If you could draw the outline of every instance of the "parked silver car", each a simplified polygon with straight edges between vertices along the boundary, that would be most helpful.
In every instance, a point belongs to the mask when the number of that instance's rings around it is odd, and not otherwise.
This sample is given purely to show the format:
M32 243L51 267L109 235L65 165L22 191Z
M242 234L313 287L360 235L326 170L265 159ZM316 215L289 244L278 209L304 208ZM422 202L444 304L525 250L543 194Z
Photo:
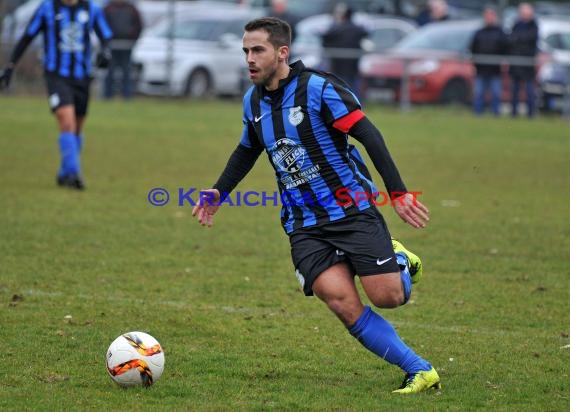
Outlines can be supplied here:
M570 87L570 21L566 20L550 19L541 19L539 22L539 31L541 35L541 40L540 45L541 49L549 53L550 57L546 63L542 66L538 72L537 77L541 99L540 100L541 108L547 111L554 110L552 111L562 110L565 103L565 99L569 99Z
M243 75L245 63L242 47L243 27L249 20L261 14L248 8L219 4L216 8L197 9L189 13L177 13L173 25L168 19L147 30L137 44L133 52L133 61L138 69L138 91L145 94L202 97L210 95L237 95L243 92Z

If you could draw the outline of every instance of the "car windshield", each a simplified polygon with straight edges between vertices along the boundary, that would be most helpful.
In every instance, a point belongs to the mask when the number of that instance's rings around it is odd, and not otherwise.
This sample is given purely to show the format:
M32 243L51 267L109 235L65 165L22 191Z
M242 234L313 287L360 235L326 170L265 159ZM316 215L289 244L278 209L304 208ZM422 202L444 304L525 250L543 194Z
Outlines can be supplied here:
M554 36L552 36L556 39L552 42L551 46L555 49L560 50L570 51L570 33L561 33Z
M328 12L332 11L329 7L330 0L289 0L287 3L287 11L292 14L298 16L310 16ZM268 0L251 0L249 4L253 7L271 7L271 2Z
M233 27L237 28L240 34L245 23L245 20L227 21L221 21L217 19L189 19L176 21L173 28L173 38L189 40L216 40L222 32L233 32ZM169 37L171 26L168 21L164 21L149 32L149 36L156 37L165 38Z
M474 33L474 29L462 27L444 27L434 24L411 34L405 38L395 46L395 50L411 50L426 49L441 50L459 52L463 52L467 51L469 43Z
M570 50L570 33L564 33L560 35L560 49L565 50Z
M405 37L406 33L402 30L394 28L380 28L370 32L369 38L374 44L376 50L383 50L389 48L393 46L404 37Z
M319 14L327 11L328 0L313 0L309 1L303 0L291 0L286 4L288 4L287 9L290 13L294 15L307 16Z

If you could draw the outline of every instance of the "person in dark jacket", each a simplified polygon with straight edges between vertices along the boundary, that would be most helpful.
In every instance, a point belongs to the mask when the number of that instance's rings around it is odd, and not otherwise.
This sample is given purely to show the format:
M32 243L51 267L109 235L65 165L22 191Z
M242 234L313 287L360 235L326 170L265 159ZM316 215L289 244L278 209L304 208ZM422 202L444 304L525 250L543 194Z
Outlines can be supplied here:
M288 4L287 0L271 0L271 11L270 15L274 17L278 18L286 22L290 25L292 31L291 36L291 42L294 43L296 36L296 26L300 19L298 16L292 13L288 9Z
M361 45L362 40L368 36L368 32L363 28L352 21L352 10L345 3L339 3L336 7L334 13L335 22L327 32L323 34L322 43L324 48L329 50L326 54L330 56L331 72L346 82L350 87L354 93L359 94L359 88L358 65L362 50Z
M447 2L444 0L428 0L425 5L421 10L416 17L416 21L419 26L422 26L427 24L436 22L445 21L449 19Z
M132 95L131 62L131 54L137 39L139 38L143 26L139 11L129 0L110 0L104 9L104 13L114 35L114 37L110 44L112 57L105 80L104 89L104 97L110 100L114 95L115 72L117 68L122 72L121 85L121 90L122 96L126 99L130 99Z
M498 23L498 16L496 10L491 7L486 7L483 13L484 27L476 31L470 45L470 50L472 54L476 72L476 76L474 88L474 101L473 99L474 112L478 115L483 113L485 106L485 96L488 90L491 94L491 106L493 114L499 116L501 89L501 65L499 60L495 62L493 56L500 60L500 55L505 55L508 51L508 38Z
M533 58L537 55L538 26L534 18L534 8L528 3L521 3L518 8L519 18L513 27L510 37L510 43L511 55L516 56L521 56ZM533 64L521 65L517 65L511 64L509 71L512 85L512 116L516 117L518 114L519 94L521 86L524 83L526 87L527 111L528 117L532 117L535 113L535 68Z

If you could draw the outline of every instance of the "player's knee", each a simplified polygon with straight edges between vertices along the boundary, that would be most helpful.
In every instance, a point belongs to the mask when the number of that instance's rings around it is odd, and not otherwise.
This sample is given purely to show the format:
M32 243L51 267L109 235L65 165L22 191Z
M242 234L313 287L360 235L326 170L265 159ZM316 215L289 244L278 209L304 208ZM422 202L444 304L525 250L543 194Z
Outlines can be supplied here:
M78 125L76 119L75 115L72 108L67 106L61 108L56 111L56 115L59 126L61 132L75 133Z
M74 121L61 121L59 127L60 125L60 130L61 132L74 133L76 132L76 128L75 123Z

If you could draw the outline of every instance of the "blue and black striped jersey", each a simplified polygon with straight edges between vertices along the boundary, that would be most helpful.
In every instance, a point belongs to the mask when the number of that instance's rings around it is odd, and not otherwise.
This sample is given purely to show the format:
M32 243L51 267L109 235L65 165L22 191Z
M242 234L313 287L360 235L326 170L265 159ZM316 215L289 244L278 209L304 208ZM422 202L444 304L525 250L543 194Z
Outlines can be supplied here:
M301 61L291 65L292 70L288 78L281 81L280 86L275 92L269 92L259 86L250 88L244 98L244 129L240 144L249 148L264 148L275 171L276 177L283 204L281 218L284 229L288 234L299 228L322 224L344 218L372 206L371 200L346 202L338 198L341 191L345 195L360 192L373 193L377 191L372 181L361 172L349 154L348 135L332 124L361 109L360 103L352 92L334 79L306 69Z
M102 43L106 42L112 37L112 33L105 19L101 8L90 0L79 0L75 6L67 6L59 0L44 0L38 8L28 25L23 36L15 50L11 61L16 62L32 39L41 32L43 33L44 55L43 60L45 71L67 78L83 79L90 76L92 69L92 47L90 35L93 31Z

